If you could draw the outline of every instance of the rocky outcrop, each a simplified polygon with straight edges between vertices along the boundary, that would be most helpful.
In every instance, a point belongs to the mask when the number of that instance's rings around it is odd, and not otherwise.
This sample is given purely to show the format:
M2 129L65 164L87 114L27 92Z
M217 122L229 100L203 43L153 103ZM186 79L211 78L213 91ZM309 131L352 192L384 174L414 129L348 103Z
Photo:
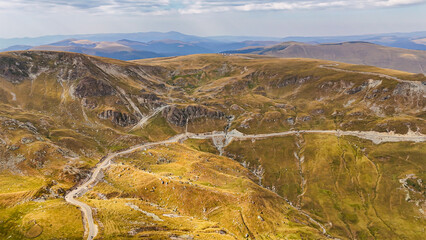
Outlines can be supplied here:
M94 65L94 64L90 62L89 57L79 54L64 52L38 51L22 51L18 52L11 52L6 55L0 55L0 76L11 82L16 84L28 79L33 79L42 73L53 74L55 78L61 81L72 81L80 79L90 73L97 76L102 74Z
M280 88L285 87L291 85L300 85L313 79L313 77L311 76L302 77L296 76L288 76L281 79L271 81L269 85L271 86L269 87Z
M108 119L115 124L119 126L124 127L131 125L133 125L137 123L137 119L132 115L125 113L120 112L115 110L107 110L102 112L97 116L101 119Z
M85 179L88 179L90 176L90 169L78 168L80 167L69 165L65 165L61 174L60 175L60 179L70 179L74 182L80 182Z
M310 116L304 116L300 118L303 122L304 122L312 120L312 117Z
M106 96L113 95L115 92L113 88L106 82L102 80L96 79L92 77L85 77L78 83L76 87L74 92L75 96L80 97L78 98L89 97Z
M13 172L20 172L19 168L16 166L20 163L26 160L25 156L19 153L18 154L10 153L11 152L7 153L0 159L0 170L2 170L7 169L12 171Z
M364 86L359 86L355 87L346 91L346 93L351 95L354 94L355 94L363 90L364 88Z
M33 168L38 168L36 169L44 168L45 164L48 160L47 158L48 150L49 146L47 144L45 147L34 153L34 158L30 159L29 161L29 165Z
M324 112L324 109L315 109L310 112L314 115L319 115L324 114L325 110Z
M165 105L158 96L154 93L153 93L144 92L139 95L135 96L139 104L140 104L150 109L155 109Z
M154 93L141 93L139 97L145 102L153 101L157 101L161 99Z
M24 79L29 77L30 75L29 68L28 64L24 61L20 61L20 60L12 57L6 56L1 56L0 59L0 77L5 78L6 80L11 82L15 84L22 82Z
M410 81L412 82L406 81L408 82L401 82L396 85L392 92L389 91L389 94L385 94L381 95L382 99L381 100L393 99L394 104L391 106L395 107L395 112L401 113L410 109L411 111L419 113L424 111L426 107L426 85L419 81Z
M28 130L30 132L34 134L38 134L38 129L30 122L25 122L25 123L15 119L3 117L0 117L0 121L2 121L2 126L6 127L10 130L13 130L17 128Z
M92 99L83 98L82 101L82 106L86 108L93 109L97 107L97 101L96 101Z
M412 81L414 82L408 82L398 83L395 88L393 92L394 97L395 96L399 96L415 98L421 98L426 96L426 86L425 82L418 82Z
M220 111L211 110L202 106L198 105L191 105L181 109L175 106L172 106L164 109L162 113L165 118L171 123L178 126L186 126L187 121L196 119L200 118L217 119L223 119L226 114Z

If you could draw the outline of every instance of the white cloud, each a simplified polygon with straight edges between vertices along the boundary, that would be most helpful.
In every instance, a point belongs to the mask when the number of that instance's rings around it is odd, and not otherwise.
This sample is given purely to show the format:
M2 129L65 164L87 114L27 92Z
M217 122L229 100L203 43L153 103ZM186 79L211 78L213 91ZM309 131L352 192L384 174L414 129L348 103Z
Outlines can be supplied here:
M83 0L0 0L0 11L14 10L19 11L59 11L62 9L72 9L97 14L131 14L154 15L164 15L173 13L188 14L198 14L212 12L246 11L279 11L305 9L345 8L383 8L425 3L426 0L298 0L236 0L232 1L214 0L89 0L91 1Z
M292 0L282 1L259 1L255 0L249 1L234 1L230 2L210 0L204 1L192 1L194 4L188 4L186 8L178 10L179 12L184 14L229 11L249 11L282 10L312 9L321 8L360 8L383 7L393 7L407 5L417 4L426 2L425 0L338 0L296 1Z

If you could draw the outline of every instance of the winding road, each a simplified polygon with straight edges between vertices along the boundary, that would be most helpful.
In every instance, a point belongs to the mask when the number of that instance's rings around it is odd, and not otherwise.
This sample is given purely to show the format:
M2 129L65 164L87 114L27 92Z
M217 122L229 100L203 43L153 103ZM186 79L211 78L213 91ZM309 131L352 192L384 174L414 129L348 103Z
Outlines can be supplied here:
M237 131L236 129L229 132L213 132L196 134L192 133L186 133L177 135L167 140L156 142L152 142L134 146L120 152L109 154L102 158L95 168L93 170L90 178L80 185L76 186L73 190L66 194L65 199L67 202L80 208L81 211L84 215L87 233L87 239L91 240L95 238L98 232L98 227L94 222L92 210L90 206L76 199L77 197L81 197L88 191L96 185L101 178L101 171L107 168L111 165L113 159L119 156L131 153L138 150L159 145L181 142L189 138L194 139L205 139L222 138L224 143L222 147L224 147L234 140L262 139L263 138L276 137L299 134L332 134L338 136L353 136L364 139L370 140L374 143L377 144L385 142L401 142L405 141L418 142L426 142L426 135L418 133L410 132L406 134L398 134L381 132L367 131L351 131L329 130L296 130L283 132L262 134L255 134L247 135ZM308 214L303 212L303 213L318 225L326 236L329 237L325 230L324 226L312 219Z
M100 174L102 170L107 168L111 165L112 159L121 155L129 154L130 153L143 148L159 145L177 142L183 140L187 138L187 134L181 134L168 139L168 140L150 143L135 146L117 153L109 154L103 158L101 160L94 169L92 173L90 178L85 182L73 190L66 194L65 199L67 202L80 208L85 218L88 235L87 239L89 240L94 239L98 232L98 226L94 223L92 210L91 207L84 203L75 199L76 197L80 197L82 196L93 187L95 186L100 179Z

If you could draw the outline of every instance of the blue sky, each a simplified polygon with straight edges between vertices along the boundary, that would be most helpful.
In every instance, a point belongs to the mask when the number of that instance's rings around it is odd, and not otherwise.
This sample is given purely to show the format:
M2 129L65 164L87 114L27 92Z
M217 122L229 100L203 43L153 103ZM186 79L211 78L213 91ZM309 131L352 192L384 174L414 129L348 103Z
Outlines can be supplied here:
M256 35L282 37L293 36L348 35L375 33L421 31L426 31L426 0L289 0L238 0L234 1L210 0L116 0L0 0L0 37L29 37L45 35L91 33L138 32L149 31L179 31L184 33L204 36L219 35Z

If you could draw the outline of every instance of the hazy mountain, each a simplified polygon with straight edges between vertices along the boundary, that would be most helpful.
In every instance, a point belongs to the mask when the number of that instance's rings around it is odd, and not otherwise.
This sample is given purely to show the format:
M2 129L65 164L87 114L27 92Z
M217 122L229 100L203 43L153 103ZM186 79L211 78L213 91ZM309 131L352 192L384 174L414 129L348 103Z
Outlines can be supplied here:
M203 43L198 46L210 49L217 44L219 45L218 50L222 51L233 49L220 47L222 43L231 43L249 41L270 41L274 42L293 41L306 42L327 43L331 43L353 41L365 41L379 44L389 46L412 49L425 50L425 44L416 42L416 40L426 38L426 32L398 33L375 34L347 36L296 37L298 36L281 38L277 37L253 36L215 36L203 37L184 34L174 31L168 32L150 32L128 33L83 34L75 35L57 35L28 38L0 38L0 48L5 48L14 45L29 45L33 46L44 45L68 39L84 39L94 41L118 41L124 39L141 42L159 41L167 39L190 43ZM207 48L204 43L211 46Z
M236 42L251 41L255 40L256 41L273 41L275 42L282 41L282 38L278 37L274 37L256 36L228 36L224 35L226 36L213 36L205 37L212 40L214 40L224 42Z
M217 53L229 50L231 50L252 46L268 46L273 45L278 43L280 42L270 41L266 41L244 40L246 41L234 42L213 42L209 41L196 43L199 45L212 50L212 52Z
M152 41L144 43L125 39L116 42L137 50L151 51L172 56L177 55L183 55L203 53L212 53L216 51L202 47L195 43L188 42L184 42L179 40L173 40L169 39Z
M62 51L80 53L104 57L114 58L122 60L129 60L147 58L162 57L164 55L150 51L136 50L128 46L121 44L117 42L95 42L88 40L82 40L70 39L46 45L43 45L31 48L31 50L41 50L58 51Z
M32 46L26 45L15 45L2 49L0 49L0 52L9 51L13 51L28 50L32 48Z
M308 44L296 42L285 42L273 46L261 47L251 47L233 51L227 51L227 53L245 53L266 55L287 58L310 58L344 62L347 63L368 65L405 71L416 73L426 73L426 51L416 50L412 50L382 46L375 44L364 42L348 42L333 44Z
M131 60L148 58L185 55L205 53L217 53L228 50L241 48L249 46L266 46L275 44L278 42L264 41L247 41L231 43L225 42L208 41L198 42L186 42L178 40L165 39L146 42L135 41L127 39L121 39L117 41L94 41L86 39L73 39L67 39L52 43L32 47L24 45L17 45L6 49L3 51L20 50L40 50L63 51L81 53L98 56L114 58L122 60Z
M285 41L293 41L309 43L333 43L353 41L362 41L374 43L386 46L402 48L417 50L426 50L426 43L421 40L426 38L426 32L414 32L410 33L397 33L375 34L364 35L344 36L333 36L311 37L287 37L280 40Z
M182 41L200 41L206 38L196 36L183 34L178 32L170 31L172 32L150 32L128 33L116 33L94 34L88 34L66 35L59 35L45 36L29 38L14 38L0 39L0 48L3 47L3 48L8 47L12 45L31 45L33 46L49 44L49 43L61 41L65 39L84 39L94 41L117 41L122 39L126 39L136 41L144 42L160 40L166 39L170 39Z

